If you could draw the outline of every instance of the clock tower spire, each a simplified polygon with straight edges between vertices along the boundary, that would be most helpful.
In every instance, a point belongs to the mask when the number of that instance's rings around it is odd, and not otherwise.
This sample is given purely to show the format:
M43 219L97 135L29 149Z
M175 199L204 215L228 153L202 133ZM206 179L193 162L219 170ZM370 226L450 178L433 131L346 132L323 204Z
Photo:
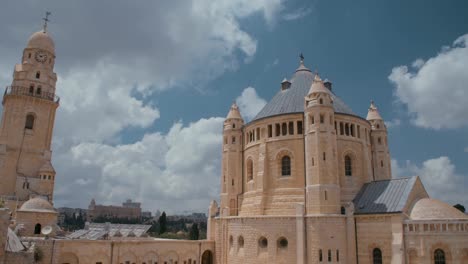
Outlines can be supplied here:
M55 55L55 46L53 40L47 31L47 24L50 12L47 12L43 29L31 35L23 54L21 63L14 66L13 79L11 86L6 87L3 96L3 112L0 127L0 182L0 195L21 203L31 197L40 196L52 202L55 173L51 161L51 144L56 110L60 104L55 92L57 76L54 71Z

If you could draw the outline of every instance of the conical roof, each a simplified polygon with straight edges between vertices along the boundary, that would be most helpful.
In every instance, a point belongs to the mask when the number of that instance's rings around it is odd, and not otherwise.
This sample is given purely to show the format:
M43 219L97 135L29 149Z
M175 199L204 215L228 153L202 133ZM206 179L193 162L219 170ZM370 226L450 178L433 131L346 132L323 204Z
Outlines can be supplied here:
M261 110L251 122L265 118L278 115L296 113L304 113L304 97L307 96L312 85L315 75L306 67L302 61L290 80L291 84L290 88L278 92ZM331 91L326 88L330 93L333 100L333 106L336 111L334 112L358 116L344 102Z
M367 120L383 120L379 113L378 108L375 106L374 101L371 101L371 104L368 111Z
M324 83L321 79L317 73L314 78L313 82L309 91L309 94L316 93L325 93L330 94L331 92L330 90L325 87Z
M226 119L242 119L239 109L236 103L233 103L227 116Z

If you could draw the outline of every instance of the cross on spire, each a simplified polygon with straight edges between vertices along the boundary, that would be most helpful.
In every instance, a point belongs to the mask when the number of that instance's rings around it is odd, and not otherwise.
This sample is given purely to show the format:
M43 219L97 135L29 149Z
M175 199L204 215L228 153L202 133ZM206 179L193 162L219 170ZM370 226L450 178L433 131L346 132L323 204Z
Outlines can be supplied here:
M47 11L46 10L46 14L45 18L43 18L44 21L43 30L44 34L47 30L47 24L50 20L48 18L50 14L51 16L51 12Z
M304 61L304 57L302 52L301 52L299 57L301 61L302 64Z

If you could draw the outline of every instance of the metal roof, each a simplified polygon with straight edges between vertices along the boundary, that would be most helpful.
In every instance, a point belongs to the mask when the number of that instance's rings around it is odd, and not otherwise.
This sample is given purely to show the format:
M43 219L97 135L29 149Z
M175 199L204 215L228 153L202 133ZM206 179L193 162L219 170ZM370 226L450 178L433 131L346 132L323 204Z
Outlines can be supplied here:
M414 177L393 179L389 180L375 181L365 184L357 195L353 201L355 208L355 214L367 214L390 213L402 212L407 202L410 193L417 179L417 176Z
M308 93L314 79L315 74L301 64L301 65L296 71L290 81L291 85L289 89L281 90L276 94L270 102L266 104L263 108L255 117L252 121L272 116L293 113L304 113L304 98ZM332 92L331 93L334 103L335 112L353 115L357 116L343 101Z
M120 237L141 237L145 236L147 232L151 227L151 225L129 224L88 223L85 227L85 229L75 231L75 232L67 236L67 238L72 239L88 239L92 240L103 239L107 235L111 237L116 237L116 233Z

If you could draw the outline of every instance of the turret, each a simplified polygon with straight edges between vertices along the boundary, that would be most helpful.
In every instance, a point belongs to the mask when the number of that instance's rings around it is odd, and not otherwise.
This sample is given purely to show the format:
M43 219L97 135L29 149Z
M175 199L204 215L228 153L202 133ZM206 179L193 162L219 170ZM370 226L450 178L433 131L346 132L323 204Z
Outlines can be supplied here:
M307 198L306 205L306 214L338 214L340 206L340 192L337 165L337 152L336 133L334 127L334 112L333 101L330 90L325 87L324 83L317 74L314 79L308 94L305 98L305 104L304 111L306 127L305 131L306 177L306 193Z
M234 102L224 122L223 137L222 168L221 185L221 215L238 215L239 202L238 197L242 192L243 179L242 174L242 127L244 123L237 105Z
M371 125L370 139L371 138L372 163L373 167L373 180L380 180L391 179L391 162L389 150L387 142L387 130L383 119L379 113L378 109L375 105L372 100L369 108L367 118Z

